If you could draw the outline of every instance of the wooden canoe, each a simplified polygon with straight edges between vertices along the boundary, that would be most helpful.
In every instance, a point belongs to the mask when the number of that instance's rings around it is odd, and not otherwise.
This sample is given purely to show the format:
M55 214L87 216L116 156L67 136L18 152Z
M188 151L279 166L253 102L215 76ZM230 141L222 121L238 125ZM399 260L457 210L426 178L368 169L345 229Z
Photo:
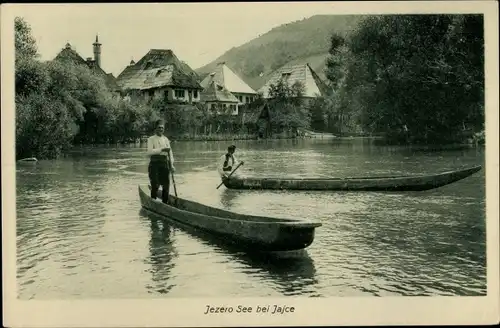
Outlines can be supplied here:
M318 190L341 191L422 191L437 188L466 178L482 169L482 167L478 165L469 168L429 175L390 176L386 176L334 178L272 178L232 177L223 180L224 185L230 189L256 189L279 190Z
M37 158L32 157L30 158L24 158L17 161L17 163L35 163L35 165L38 161Z
M256 251L289 251L307 248L313 242L315 234L315 228L320 227L321 223L289 219L277 218L240 214L204 205L170 195L170 203L175 205L168 205L150 198L150 186L139 185L139 192L141 205L144 209L178 222L224 238L236 243L240 246L248 247Z

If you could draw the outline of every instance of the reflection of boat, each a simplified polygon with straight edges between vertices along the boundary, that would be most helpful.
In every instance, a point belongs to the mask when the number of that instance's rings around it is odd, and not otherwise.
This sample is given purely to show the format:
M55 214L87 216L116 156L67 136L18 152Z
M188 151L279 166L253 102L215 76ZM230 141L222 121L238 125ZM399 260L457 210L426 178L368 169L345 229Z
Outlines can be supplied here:
M225 240L192 226L186 225L180 222L174 220L166 219L161 215L142 209L141 214L146 216L152 220L163 219L163 226L168 227L172 226L173 229L180 228L187 232L198 241L213 248L215 252L223 253L231 258L230 260L241 264L245 267L237 269L242 272L251 276L256 276L261 279L271 282L278 291L286 295L302 295L307 293L307 288L317 283L315 266L313 260L304 249L298 251L284 252L265 252L253 251L241 246L240 244L229 243ZM314 291L309 288L309 292Z
M236 190L229 190L225 188L222 191L220 195L220 202L222 205L224 209L229 210L234 207L235 199L243 192Z
M311 287L318 283L316 276L316 269L313 260L305 250L300 255L289 258L283 257L278 254L263 255L248 253L242 254L235 253L233 256L234 260L254 270L245 270L245 273L252 275L253 274L263 278L267 281L272 281L276 289L280 292L286 295L302 295L316 291Z
M232 177L229 179L223 179L224 185L230 189L259 189L282 190L307 190L356 191L419 191L433 189L461 180L479 171L482 167L479 165L469 168L435 174L423 175L389 176L355 177L337 178L274 178Z
M321 226L321 223L303 221L294 219L274 218L241 214L207 206L170 195L170 205L151 199L149 187L139 185L139 193L142 207L148 210L184 224L195 227L231 240L237 243L246 245L253 249L258 249L264 251L283 251L303 249L309 246L314 241L315 228Z

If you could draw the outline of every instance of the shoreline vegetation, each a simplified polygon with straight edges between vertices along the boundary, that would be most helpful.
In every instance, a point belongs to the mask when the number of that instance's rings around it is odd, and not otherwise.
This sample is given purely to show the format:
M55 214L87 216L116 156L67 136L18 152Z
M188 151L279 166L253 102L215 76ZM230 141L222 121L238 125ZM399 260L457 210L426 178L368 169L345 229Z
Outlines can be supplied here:
M313 99L304 99L304 86L299 83L292 85L280 80L269 88L270 99L263 99L261 95L251 104L240 107L240 114L216 113L203 104L183 104L170 102L166 99L145 100L141 98L126 100L124 91L118 94L107 87L103 77L97 75L86 67L61 60L41 61L30 25L20 17L15 19L15 50L16 158L54 159L62 156L76 146L105 144L110 145L134 143L148 135L157 119L165 118L167 135L175 142L192 141L268 140L314 138L338 140L354 138L375 138L388 145L464 145L475 146L484 144L484 54L483 17L479 15L386 15L365 17L350 33L341 35L333 33L330 39L329 56L326 61L326 93Z

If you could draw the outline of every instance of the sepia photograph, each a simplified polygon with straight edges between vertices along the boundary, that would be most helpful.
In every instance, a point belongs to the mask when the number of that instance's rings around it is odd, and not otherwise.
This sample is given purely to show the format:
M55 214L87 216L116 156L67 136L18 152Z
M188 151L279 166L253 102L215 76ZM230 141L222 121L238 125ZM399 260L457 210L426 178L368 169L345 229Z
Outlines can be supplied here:
M222 326L445 323L490 324L499 322L498 249L498 9L492 1L397 2L367 2L363 11L353 2L170 3L118 4L9 4L2 7L2 205L6 326Z

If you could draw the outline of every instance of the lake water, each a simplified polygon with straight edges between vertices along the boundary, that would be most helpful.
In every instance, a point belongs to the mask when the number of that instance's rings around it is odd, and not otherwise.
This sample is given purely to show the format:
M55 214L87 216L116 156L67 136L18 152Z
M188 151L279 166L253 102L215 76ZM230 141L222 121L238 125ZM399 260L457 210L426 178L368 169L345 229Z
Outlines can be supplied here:
M98 298L249 297L293 295L311 297L413 295L486 295L485 215L485 169L462 181L433 190L421 192L322 192L246 191L215 189L220 182L216 169L216 161L226 150L227 142L179 142L172 144L176 159L175 179L179 196L205 204L241 213L317 220L323 224L316 232L315 240L302 258L294 260L276 259L259 259L222 246L211 239L193 235L179 227L145 214L140 208L137 184L148 183L146 149L136 146L84 148L75 150L69 158L17 166L17 275L19 298L24 299ZM246 141L237 143L237 156L246 163L241 172L252 175L314 177L399 174L440 172L468 165L484 164L484 149L429 151L399 147L376 146L371 140L350 140Z

